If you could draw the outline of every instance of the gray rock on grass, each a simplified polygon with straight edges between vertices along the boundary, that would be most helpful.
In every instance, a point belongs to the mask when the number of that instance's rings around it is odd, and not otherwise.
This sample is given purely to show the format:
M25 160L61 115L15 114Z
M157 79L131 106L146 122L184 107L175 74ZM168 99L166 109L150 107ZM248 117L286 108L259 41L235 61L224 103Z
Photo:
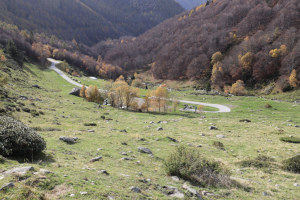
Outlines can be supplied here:
M152 154L151 150L149 148L143 147L138 147L138 151L142 153L151 154Z

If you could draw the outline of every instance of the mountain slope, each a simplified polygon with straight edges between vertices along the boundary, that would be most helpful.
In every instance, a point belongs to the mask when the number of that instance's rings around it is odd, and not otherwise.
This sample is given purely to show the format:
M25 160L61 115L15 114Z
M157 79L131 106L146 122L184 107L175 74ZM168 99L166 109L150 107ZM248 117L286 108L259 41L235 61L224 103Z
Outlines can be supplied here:
M195 7L207 2L207 0L176 0L176 2L177 2L184 8L188 10L189 10Z
M136 36L144 32L158 23L183 11L183 8L173 0L155 0L150 2L143 0L54 0L42 0L38 1L32 0L4 0L0 2L1 13L0 11L0 20L19 26L20 28L29 30L35 32L43 32L56 35L62 39L72 40L74 38L78 41L90 45L107 38L117 38L121 36L128 35Z
M242 80L250 86L270 80L278 79L281 85L286 85L287 79L292 69L296 69L298 78L300 81L300 30L300 3L296 0L275 0L271 1L251 0L222 0L208 5L197 10L193 10L168 20L148 31L139 37L117 43L107 51L101 53L105 56L105 61L119 66L128 71L133 71L141 68L146 70L151 63L153 76L159 79L185 79L210 80L213 69L211 62L212 55L219 51L223 54L218 67L218 84L222 87L227 84L231 84L238 80Z

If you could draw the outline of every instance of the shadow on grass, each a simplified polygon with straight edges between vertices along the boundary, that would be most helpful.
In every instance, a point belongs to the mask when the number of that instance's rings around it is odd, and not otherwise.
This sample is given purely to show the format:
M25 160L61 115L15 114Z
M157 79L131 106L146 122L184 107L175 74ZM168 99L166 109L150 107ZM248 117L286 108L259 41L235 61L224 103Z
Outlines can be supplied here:
M20 163L30 163L34 164L45 165L55 162L53 155L43 152L38 154L37 154L33 156L29 156L29 154L27 157L21 156L9 157L9 159L18 161Z

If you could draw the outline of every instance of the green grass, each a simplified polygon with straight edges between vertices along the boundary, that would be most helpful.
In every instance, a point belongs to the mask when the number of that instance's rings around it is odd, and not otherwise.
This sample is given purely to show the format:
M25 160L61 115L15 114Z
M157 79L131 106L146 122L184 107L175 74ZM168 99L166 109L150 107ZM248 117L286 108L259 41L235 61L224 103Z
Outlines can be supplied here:
M23 199L18 197L29 191L33 191L37 196L42 193L53 194L52 188L63 183L61 199L107 199L107 196L112 196L116 199L172 199L161 192L155 185L167 185L174 186L182 191L183 180L176 182L165 172L163 162L174 150L176 145L188 145L198 149L206 158L222 162L231 173L233 179L251 188L251 192L236 188L230 189L214 187L200 188L192 186L199 191L205 190L214 193L217 199L300 199L299 188L292 185L296 182L300 183L300 175L285 171L279 168L271 172L249 167L242 167L236 164L246 158L254 158L262 154L275 159L274 164L280 166L282 161L299 153L299 144L281 142L279 138L293 135L300 138L299 128L293 127L300 124L300 105L287 102L277 102L266 98L246 97L197 96L193 95L191 90L171 93L181 99L228 105L232 108L232 113L203 113L199 114L189 113L149 113L129 112L105 106L99 110L96 104L87 102L82 99L68 94L73 87L54 72L49 70L40 71L36 65L27 65L31 72L27 71L26 76L15 71L14 77L25 77L23 82L13 82L5 87L10 91L10 95L24 95L38 100L19 101L29 108L43 111L45 115L34 117L29 113L21 112L14 112L15 117L31 127L40 127L39 132L45 139L47 143L46 158L32 161L25 160L25 165L33 165L37 171L42 168L50 170L54 173L54 177L49 177L50 183L29 186L22 182L17 182L15 187L4 193L0 192L0 199ZM5 170L21 165L24 161L20 160L9 159L0 165L0 169ZM60 136L79 137L79 143L72 145L68 145L58 140ZM154 157L138 152L138 146L148 147L153 153ZM225 151L221 151L213 146L213 141L221 141L225 147ZM138 186L142 191L141 195L130 191L130 186ZM11 181L11 177L0 178L0 185ZM93 157L102 156L102 160L93 163L89 162ZM145 184L138 180L150 178L152 184ZM96 127L86 127L83 123L97 123ZM43 89L31 89L32 84L39 84ZM109 176L98 173L103 169L110 172ZM217 126L219 130L211 130L207 128L213 124ZM175 143L165 138L169 136L181 142ZM102 114L114 120L106 121L101 119ZM240 123L240 119L249 119L252 123ZM84 78L80 78L83 83L96 83L89 79L83 82ZM273 106L269 110L263 106L267 103ZM120 160L123 157L134 158L130 161ZM267 197L262 196L262 192L267 192L272 195ZM157 124L158 121L168 121L166 124ZM223 139L216 138L220 134L225 135ZM157 131L157 127L163 127L164 131ZM123 156L120 152L127 152L128 156ZM106 82L99 80L100 87ZM272 134L282 129L281 134ZM44 131L52 127L55 131ZM87 195L79 195L86 190ZM125 128L127 133L119 132ZM280 184L280 188L276 188L275 184ZM129 145L121 145L124 141ZM150 125L151 120L156 123ZM90 128L96 132L89 132ZM68 196L75 193L75 197ZM30 105L33 101L35 106Z

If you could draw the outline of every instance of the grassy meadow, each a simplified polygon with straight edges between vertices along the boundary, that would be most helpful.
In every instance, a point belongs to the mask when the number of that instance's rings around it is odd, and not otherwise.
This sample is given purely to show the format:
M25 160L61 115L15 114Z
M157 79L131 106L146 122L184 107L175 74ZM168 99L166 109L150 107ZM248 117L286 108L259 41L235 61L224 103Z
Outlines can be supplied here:
M106 199L110 197L116 199L175 199L164 194L158 186L173 186L184 192L183 186L184 180L175 181L166 174L163 163L165 158L179 145L187 146L201 152L205 158L222 162L231 173L231 178L248 188L218 188L210 187L206 188L191 186L200 193L205 190L215 195L202 197L206 199L296 199L300 199L299 187L294 186L294 182L300 184L300 175L281 170L281 162L300 153L300 144L287 143L280 141L281 137L291 136L300 137L300 128L294 126L300 124L300 104L285 101L281 102L270 100L281 96L275 96L270 98L256 97L227 97L202 95L196 96L189 90L171 93L179 99L189 100L226 105L233 110L229 113L202 113L198 114L178 112L165 114L132 112L121 110L107 106L98 109L98 105L68 94L73 87L53 71L47 70L41 70L35 65L26 64L25 76L16 71L13 75L15 79L5 86L11 95L24 95L34 100L17 100L29 108L42 111L46 114L34 118L30 113L20 112L14 112L14 117L20 120L30 127L35 127L47 142L46 157L30 160L23 160L9 159L0 165L0 172L18 166L33 166L35 170L46 169L54 173L41 178L41 175L28 174L29 178L24 180L20 177L10 176L0 177L0 186L13 180L17 180L14 188L4 191L0 191L0 199L38 199L43 195L49 199ZM273 163L267 167L259 168L241 166L240 161L255 159L260 154L274 159ZM94 80L84 77L76 78L86 85L95 84L100 88L106 83L102 80ZM69 145L59 140L60 136L78 137L78 143ZM140 146L149 148L153 152L153 156L137 152ZM219 149L212 144L217 141L222 142L225 150ZM131 185L141 189L142 193L135 193L130 190ZM91 163L91 159L98 156L102 156L102 160ZM83 124L94 122L98 126L88 127ZM217 126L218 130L208 130L211 125ZM175 138L179 143L171 142L167 137ZM38 84L42 89L32 88L33 84ZM243 119L249 119L250 123L238 122ZM109 175L98 172L105 169ZM265 108L266 104L270 104L272 108ZM163 131L157 131L158 127L163 127ZM100 116L105 116L108 120L103 120ZM55 131L46 131L53 127ZM216 138L221 134L225 138ZM145 183L143 179L152 179ZM131 160L121 160L125 157ZM212 107L205 110L214 110ZM166 123L157 123L162 120Z

